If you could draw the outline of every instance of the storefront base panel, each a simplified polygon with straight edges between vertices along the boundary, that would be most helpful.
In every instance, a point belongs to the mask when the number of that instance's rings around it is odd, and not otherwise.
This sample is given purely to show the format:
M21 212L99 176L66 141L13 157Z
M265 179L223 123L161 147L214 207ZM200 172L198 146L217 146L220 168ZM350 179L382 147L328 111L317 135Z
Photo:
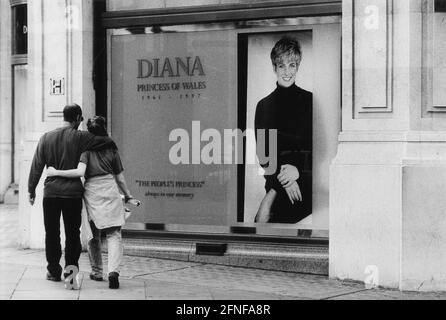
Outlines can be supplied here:
M195 241L191 240L187 241L162 239L130 239L124 237L124 253L128 255L177 260L242 267L256 268L260 269L280 271L322 275L328 275L328 246L288 245L255 244L249 243L224 243L226 250L224 253L206 254L199 254L197 249L202 241Z
M330 258L329 275L333 279L362 281L374 285L406 291L446 291L446 272L444 268L446 261L446 217L445 213L446 203L446 161L442 160L442 154L438 154L436 158L417 159L411 155L410 148L402 148L399 142L394 145L394 151L410 150L404 155L398 161L366 163L357 157L359 164L345 164L335 161L331 168L330 185L330 243L329 254ZM376 153L380 158L385 151L383 143L381 153ZM341 152L336 160L343 160Z
M0 141L0 204L4 201L5 192L6 193L11 182L11 147L10 143L5 143L2 141ZM0 114L2 111L0 109Z
M330 182L330 269L329 274L332 279L364 281L370 270L377 270L377 281L380 286L395 288L399 287L400 270L401 216L401 173L401 167L397 165L367 165L333 165L331 169Z
M403 166L403 195L402 240L401 275L401 290L420 291L446 291L446 249L446 183L446 165L434 165L426 164L412 164Z

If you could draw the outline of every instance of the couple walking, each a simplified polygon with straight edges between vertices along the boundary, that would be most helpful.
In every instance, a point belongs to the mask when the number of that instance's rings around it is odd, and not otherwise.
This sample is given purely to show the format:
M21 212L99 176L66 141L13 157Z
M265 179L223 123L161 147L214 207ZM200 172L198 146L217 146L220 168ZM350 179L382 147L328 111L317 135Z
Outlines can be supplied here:
M124 207L119 188L125 197L125 201L137 205L141 204L131 196L123 175L123 168L116 145L107 133L105 119L97 116L87 121L88 132L77 130L83 120L82 110L78 104L65 106L63 111L64 123L62 127L46 133L41 137L34 155L28 182L29 200L32 206L36 198L35 190L45 166L47 167L47 177L44 183L43 208L45 232L45 247L47 263L47 279L53 281L61 281L62 270L60 259L62 254L60 240L60 217L62 212L66 240L65 245L65 266L64 279L70 279L67 267L74 266L79 270L78 260L81 252L80 229L82 218L82 198L85 204L89 223L91 234L88 244L88 250L92 271L89 278L98 281L103 281L103 269L101 251L101 231L106 233L108 248L108 273L109 287L113 289L119 288L119 270L123 254L121 227L125 224ZM81 177L85 177L85 185L82 185Z

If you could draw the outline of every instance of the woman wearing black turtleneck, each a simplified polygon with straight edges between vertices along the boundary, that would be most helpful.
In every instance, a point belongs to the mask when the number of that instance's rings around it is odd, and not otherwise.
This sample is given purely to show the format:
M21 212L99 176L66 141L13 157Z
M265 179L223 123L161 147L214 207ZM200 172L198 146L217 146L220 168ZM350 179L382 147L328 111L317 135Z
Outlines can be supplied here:
M255 219L256 222L286 223L296 223L311 214L312 206L312 185L311 168L312 158L311 154L312 148L312 93L298 87L295 83L296 76L302 56L299 41L288 37L284 37L276 43L271 53L271 58L277 78L277 88L269 95L261 100L257 105L255 117L255 129L277 129L277 169L275 173L269 175L265 174L266 183L265 184L266 194L261 203ZM269 153L268 138L266 138L266 154L270 157ZM261 166L266 167L267 163Z

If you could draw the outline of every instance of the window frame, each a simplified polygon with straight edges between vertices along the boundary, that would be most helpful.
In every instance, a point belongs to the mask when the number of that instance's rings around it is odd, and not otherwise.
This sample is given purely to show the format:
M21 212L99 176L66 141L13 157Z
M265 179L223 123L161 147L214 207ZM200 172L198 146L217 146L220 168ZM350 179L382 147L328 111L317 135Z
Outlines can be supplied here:
M12 66L17 65L27 64L28 62L28 42L27 40L26 49L26 53L22 53L18 54L14 52L16 46L15 25L15 18L14 11L13 9L18 6L25 5L27 14L28 14L28 1L26 0L10 0L11 23L11 64ZM28 19L26 19L27 23L28 26Z
M434 7L434 12L437 13L446 13L446 0L435 0Z
M294 17L314 16L337 15L342 15L342 0L293 0L281 2L273 1L256 3L219 5L208 5L155 9L107 11L102 14L102 26L107 29L132 27L178 25L225 22Z

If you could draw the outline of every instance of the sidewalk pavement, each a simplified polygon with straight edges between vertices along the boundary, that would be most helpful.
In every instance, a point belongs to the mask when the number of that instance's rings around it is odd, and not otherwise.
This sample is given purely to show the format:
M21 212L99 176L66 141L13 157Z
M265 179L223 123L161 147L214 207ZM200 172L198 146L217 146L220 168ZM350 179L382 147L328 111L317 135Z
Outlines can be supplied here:
M446 293L435 293L400 292L395 290L379 289L367 290L363 284L331 280L323 276L300 274L190 262L129 256L125 256L120 278L121 287L117 290L108 289L108 281L96 282L89 279L89 263L87 254L82 252L79 276L80 290L65 290L63 282L53 282L45 280L46 270L45 254L43 250L24 250L15 248L15 237L17 226L17 206L0 205L0 300L162 300L316 300L320 299L347 300L434 300L446 300ZM104 266L108 260L104 254Z

